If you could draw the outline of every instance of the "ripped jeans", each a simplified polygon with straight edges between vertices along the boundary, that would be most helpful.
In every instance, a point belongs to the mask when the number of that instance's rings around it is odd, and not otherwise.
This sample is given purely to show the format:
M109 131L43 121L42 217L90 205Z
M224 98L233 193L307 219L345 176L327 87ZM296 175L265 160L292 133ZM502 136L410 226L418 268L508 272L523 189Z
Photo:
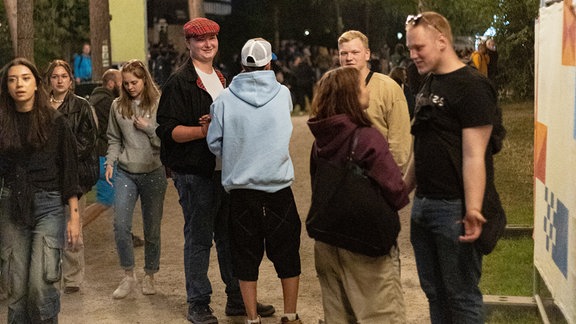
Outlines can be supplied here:
M3 188L0 192L0 268L1 278L0 282L8 296L8 323L57 323L60 309L60 294L55 285L61 278L60 260L64 242L65 223L64 208L61 197L60 192L36 192L34 199L34 215L36 222L35 226L31 227L15 223L10 216L9 190Z

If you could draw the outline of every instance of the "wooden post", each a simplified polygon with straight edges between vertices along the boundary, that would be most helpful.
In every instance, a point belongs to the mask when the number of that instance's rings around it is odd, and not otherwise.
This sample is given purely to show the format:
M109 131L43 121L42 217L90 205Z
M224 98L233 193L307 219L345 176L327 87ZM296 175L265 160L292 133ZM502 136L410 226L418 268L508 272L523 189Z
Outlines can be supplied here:
M103 72L110 68L111 61L110 38L110 22L111 18L109 12L109 4L108 0L90 0L89 6L90 20L90 24L92 69L92 80L97 81L101 80Z
M17 24L17 37L16 56L26 58L32 62L34 62L34 24L33 17L34 5L33 1L17 1L17 11L18 15Z
M196 18L199 17L203 17L205 16L204 7L204 1L202 0L188 0L189 10L189 15L190 19Z
M9 28L11 36L13 52L14 56L18 55L17 54L17 20L18 22L17 13L17 0L4 0L4 5L6 12Z

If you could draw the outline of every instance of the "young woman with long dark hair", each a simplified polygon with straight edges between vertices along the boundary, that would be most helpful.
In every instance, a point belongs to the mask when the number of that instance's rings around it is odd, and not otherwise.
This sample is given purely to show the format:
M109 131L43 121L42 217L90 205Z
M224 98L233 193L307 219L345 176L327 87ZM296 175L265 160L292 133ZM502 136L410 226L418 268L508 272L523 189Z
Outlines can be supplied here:
M60 261L65 242L65 231L69 247L77 244L81 227L78 209L78 197L81 193L78 181L78 170L75 138L64 116L49 106L49 100L37 68L28 59L16 58L3 67L0 85L0 262L3 288L8 294L8 323L57 323L60 309L60 293L55 285L61 278ZM70 209L68 222L64 212L65 203Z

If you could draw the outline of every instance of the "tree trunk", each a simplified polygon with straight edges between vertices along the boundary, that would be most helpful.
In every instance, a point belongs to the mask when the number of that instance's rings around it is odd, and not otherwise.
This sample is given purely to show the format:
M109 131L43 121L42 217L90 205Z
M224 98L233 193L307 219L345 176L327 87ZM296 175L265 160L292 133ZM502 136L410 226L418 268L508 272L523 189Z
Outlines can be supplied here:
M17 1L17 11L18 15L17 30L17 43L16 56L26 58L33 62L34 62L34 24L33 20L34 0L28 1Z
M196 18L199 17L203 17L205 16L204 9L204 1L202 0L188 0L189 11L189 15L190 19Z
M108 0L90 0L89 6L90 22L91 47L92 69L92 79L95 81L99 81L104 71L110 68L111 61L110 52L110 25L109 2Z
M13 54L15 57L17 54L17 16L17 0L4 0L4 5L8 22L12 42Z

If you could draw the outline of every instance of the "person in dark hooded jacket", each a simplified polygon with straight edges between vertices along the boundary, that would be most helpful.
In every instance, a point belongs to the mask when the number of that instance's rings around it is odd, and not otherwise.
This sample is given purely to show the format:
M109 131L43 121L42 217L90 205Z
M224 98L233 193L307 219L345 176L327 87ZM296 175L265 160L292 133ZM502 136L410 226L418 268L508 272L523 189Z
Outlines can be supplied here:
M341 67L327 72L318 83L312 105L311 119L307 123L315 138L310 161L310 173L313 180L316 170L316 158L322 158L334 162L344 163L349 156L350 141L356 136L357 142L354 154L354 161L364 170L366 175L380 186L384 197L393 208L398 210L408 204L408 195L401 173L389 149L388 142L376 128L371 127L371 122L364 110L369 106L369 91L358 70L353 67ZM326 323L361 323L365 322L384 323L406 323L404 303L400 277L400 264L398 246L393 246L388 254L380 257L373 257L360 254L319 241L315 241L315 264L322 291L322 298Z

